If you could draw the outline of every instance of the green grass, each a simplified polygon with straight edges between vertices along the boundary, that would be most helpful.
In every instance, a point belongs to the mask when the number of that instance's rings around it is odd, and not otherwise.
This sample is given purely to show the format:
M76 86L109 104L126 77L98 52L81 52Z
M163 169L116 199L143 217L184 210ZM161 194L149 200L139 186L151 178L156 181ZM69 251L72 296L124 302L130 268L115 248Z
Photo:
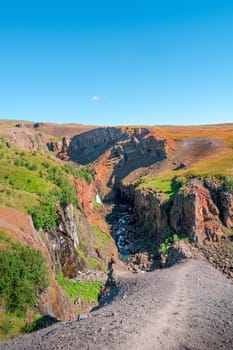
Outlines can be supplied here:
M45 229L49 226L42 222L43 212L41 216L42 209L40 210L39 221L35 218L38 217L38 208L47 209L45 205L41 208L43 203L47 202L47 207L54 207L54 211L57 204L72 204L77 207L76 192L75 188L62 166L57 161L52 159L49 155L43 155L37 152L27 152L16 147L8 148L4 139L0 143L0 203L5 206L11 207L28 212L33 215L34 223L37 229L40 227ZM49 210L45 210L47 216Z
M17 208L17 209L22 211L26 211L33 206L38 206L39 204L39 197L37 194L33 193L28 193L24 191L20 190L13 189L6 184L2 183L1 185L0 183L0 204L5 206L8 207L12 207Z
M88 242L84 239L82 239L79 245L75 250L80 259L84 260L87 266L88 265L90 269L101 269L101 264L94 258L88 255L89 254L88 249Z
M6 314L3 310L0 310L0 340L4 340L12 338L19 336L25 335L28 331L34 325L35 321L39 319L41 315L34 311L30 310L25 317L20 317L15 313L10 313Z
M87 258L88 266L89 264L90 268L96 269L99 265L98 261L94 258L89 256Z
M177 171L174 174L174 171L166 171L152 177L146 177L142 178L135 182L136 188L145 188L154 192L163 192L169 201L179 190L181 186L187 183L191 178L197 177L203 179L213 177L221 179L226 182L226 186L230 189L232 188L233 180L233 151L228 149L220 154L216 154L198 162L192 165L190 168Z
M65 164L63 168L64 170L67 174L71 174L73 175L75 179L83 179L89 184L91 184L93 182L93 178L91 173L91 169L87 166L80 168L79 169L74 166L71 164Z
M96 242L94 246L96 248L100 248L100 249L105 247L107 242L110 238L109 234L108 234L104 232L96 225L92 224L91 227L96 239Z
M50 182L46 181L39 177L37 173L26 169L19 169L17 166L9 164L6 168L6 164L2 163L4 164L0 164L0 182L5 184L14 189L23 191L31 193L35 193L39 195L47 195L48 193L55 186Z
M16 315L17 314L12 313L6 314L3 312L1 312L0 317L0 340L3 340L15 337L23 334L23 329L26 323L25 324L25 319L21 317L21 318Z
M163 173L151 178L142 178L138 181L136 183L137 189L146 188L154 192L163 192L167 198L168 199L172 198L178 191L181 185L181 181L179 181L177 177L173 173L169 172L165 173Z
M59 284L63 289L69 298L69 299L73 300L77 298L79 298L84 301L88 301L92 300L97 302L100 291L103 284L103 282L98 282L100 281L94 282L85 281L83 282L75 282L71 280L67 279L64 278L62 272L58 272L56 276L57 281Z

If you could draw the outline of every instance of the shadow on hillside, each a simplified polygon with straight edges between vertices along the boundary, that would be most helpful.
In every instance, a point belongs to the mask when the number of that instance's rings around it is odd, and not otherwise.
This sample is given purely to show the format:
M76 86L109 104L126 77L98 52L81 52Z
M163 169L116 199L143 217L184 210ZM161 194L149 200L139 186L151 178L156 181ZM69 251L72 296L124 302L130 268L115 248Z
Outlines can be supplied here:
M45 315L35 321L31 324L27 325L24 330L25 330L26 333L31 333L37 331L41 329L46 328L60 321L55 318L55 317L49 315Z

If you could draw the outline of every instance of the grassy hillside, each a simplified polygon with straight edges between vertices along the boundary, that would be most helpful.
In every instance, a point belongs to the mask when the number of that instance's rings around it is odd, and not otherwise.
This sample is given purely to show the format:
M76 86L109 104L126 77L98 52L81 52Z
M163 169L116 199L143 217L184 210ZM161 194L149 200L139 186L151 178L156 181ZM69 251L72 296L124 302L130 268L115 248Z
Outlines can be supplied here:
M76 206L77 204L75 188L69 178L71 176L84 178L90 184L92 179L89 169L84 168L79 170L69 165L64 165L49 154L43 155L37 152L27 152L16 147L7 147L7 141L3 139L0 143L0 205L12 207L23 211L28 212L32 215L36 228L43 228L48 229L55 225L55 220L53 217L52 224L46 227L43 221L48 220L49 215L55 216L56 208L56 204L67 204L71 203Z
M178 191L181 186L185 184L191 179L197 177L203 179L213 177L222 182L226 187L226 189L233 189L233 151L229 151L225 153L220 155L214 155L210 157L191 166L189 169L175 171L168 171L162 172L155 176L142 177L137 181L135 183L137 188L147 188L153 191L157 191L162 192L166 195L168 199L174 196Z
M174 171L175 170L167 170L160 172L155 176L150 175L141 178L135 182L138 189L139 188L147 188L153 191L161 191L169 198L173 197L177 192L181 186L188 182L191 178L198 177L203 179L213 177L220 180L227 189L231 189L233 181L233 128L222 126L218 127L221 132L216 134L216 128L212 127L206 129L203 127L194 127L190 128L180 127L176 129L165 129L165 134L170 137L177 138L194 137L198 135L201 136L221 136L223 139L227 147L221 149L210 156L193 163L190 167Z

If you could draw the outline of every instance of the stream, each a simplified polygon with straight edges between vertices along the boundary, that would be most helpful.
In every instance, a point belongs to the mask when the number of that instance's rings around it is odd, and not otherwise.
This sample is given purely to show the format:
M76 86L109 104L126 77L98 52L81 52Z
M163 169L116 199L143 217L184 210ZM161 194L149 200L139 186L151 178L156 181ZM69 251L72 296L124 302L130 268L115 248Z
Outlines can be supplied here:
M116 243L118 250L119 254L119 258L127 265L129 270L135 273L136 272L150 271L155 268L160 268L160 260L155 252L149 252L148 242L148 238L145 232L145 228L132 221L133 219L133 208L129 204L125 203L121 203L117 202L112 207L112 212L108 215L107 221L111 227L111 234Z
M131 252L131 248L132 242L130 242L129 237L128 224L129 226L129 219L132 212L132 208L125 204L119 204L115 206L114 210L115 222L112 227L112 235L116 242L117 247L122 261L127 262Z

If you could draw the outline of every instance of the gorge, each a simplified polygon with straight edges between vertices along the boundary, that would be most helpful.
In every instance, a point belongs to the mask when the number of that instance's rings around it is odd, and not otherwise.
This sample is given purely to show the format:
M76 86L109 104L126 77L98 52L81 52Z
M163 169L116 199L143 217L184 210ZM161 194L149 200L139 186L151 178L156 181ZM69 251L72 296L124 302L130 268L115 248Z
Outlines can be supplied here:
M12 123L2 122L1 127L1 170L0 225L1 233L11 239L38 249L42 252L50 272L50 286L46 289L37 288L35 307L41 318L48 315L58 322L53 326L25 336L0 343L0 349L54 349L61 348L76 349L132 349L228 349L232 347L231 325L233 321L232 286L233 267L233 124L192 127L165 126L161 127L136 126L120 127L93 127L71 124L61 125L41 123ZM67 280L71 283L85 283L100 288L101 296L98 301L78 292L67 293ZM48 226L54 208L55 212L54 222ZM176 264L186 258L188 262ZM45 208L41 216L40 208Z

